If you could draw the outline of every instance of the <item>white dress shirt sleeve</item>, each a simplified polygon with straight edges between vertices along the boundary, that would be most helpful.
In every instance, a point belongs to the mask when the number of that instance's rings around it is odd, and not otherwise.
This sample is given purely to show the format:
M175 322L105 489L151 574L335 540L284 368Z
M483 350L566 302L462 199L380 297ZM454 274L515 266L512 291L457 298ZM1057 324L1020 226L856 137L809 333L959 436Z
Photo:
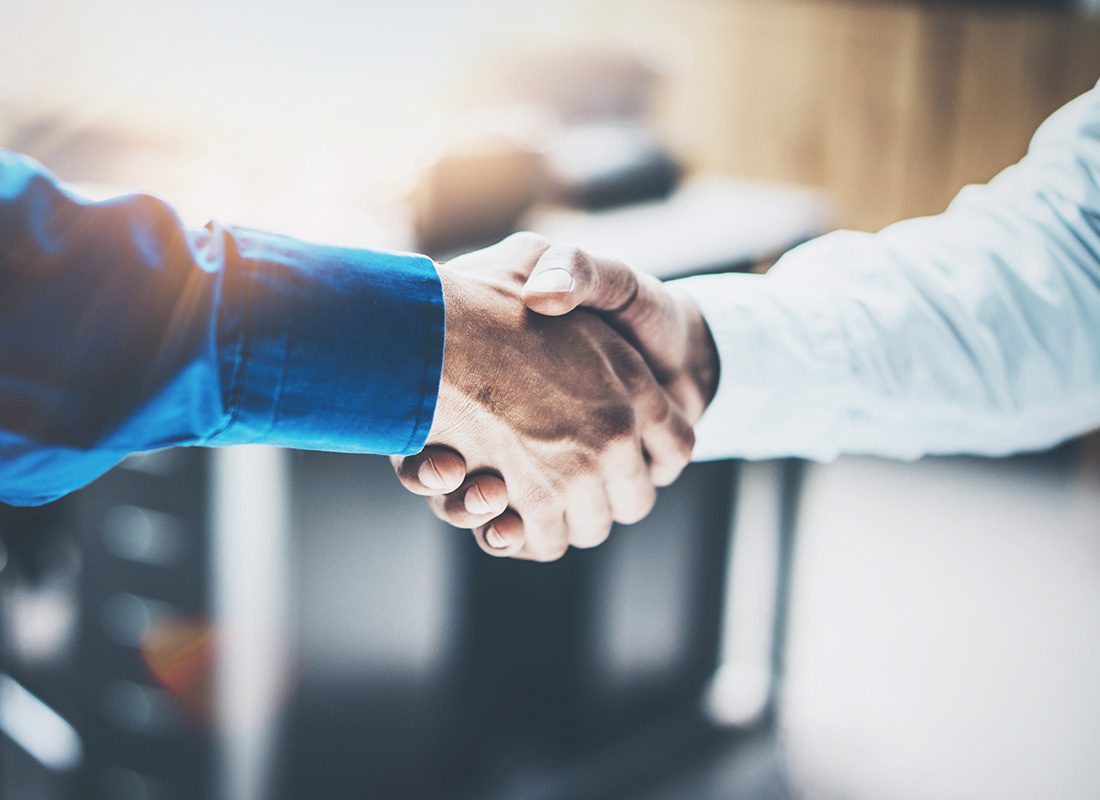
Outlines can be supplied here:
M766 275L713 275L675 281L698 302L717 342L722 367L717 395L697 428L696 458L797 456L826 461L846 452L910 458L932 453L1002 454L1047 447L1100 425L1100 85L1055 113L1036 133L1026 157L985 185L966 187L942 215L900 222L874 234L839 231L792 250Z

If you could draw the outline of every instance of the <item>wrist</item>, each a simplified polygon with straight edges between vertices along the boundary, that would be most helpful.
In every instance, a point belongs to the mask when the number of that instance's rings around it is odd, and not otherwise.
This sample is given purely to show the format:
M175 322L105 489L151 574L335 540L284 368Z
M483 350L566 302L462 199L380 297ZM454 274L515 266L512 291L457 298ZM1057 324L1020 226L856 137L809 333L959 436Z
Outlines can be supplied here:
M691 410L694 417L700 417L714 398L717 391L720 373L720 360L717 345L709 326L699 306L690 294L673 286L668 286L681 310L686 331L686 339L685 370L697 394L699 407Z
M458 418L461 414L461 397L455 388L457 375L466 369L463 347L467 333L463 329L468 317L466 312L467 300L461 281L453 272L446 269L442 264L435 263L444 300L445 316L445 330L441 373L435 413L427 439L428 445L448 440L454 429L460 425Z
M494 283L437 264L445 305L445 330L442 366L436 410L428 436L428 443L453 442L471 429L479 418L478 405L488 403L498 382L500 361L492 355L501 340L508 340L512 331L509 303L501 301L500 293L493 291Z

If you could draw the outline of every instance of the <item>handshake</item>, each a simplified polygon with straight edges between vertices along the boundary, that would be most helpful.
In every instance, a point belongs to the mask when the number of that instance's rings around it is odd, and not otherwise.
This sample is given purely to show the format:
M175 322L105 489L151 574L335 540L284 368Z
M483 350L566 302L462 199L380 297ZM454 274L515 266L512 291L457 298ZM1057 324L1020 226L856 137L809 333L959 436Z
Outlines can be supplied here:
M625 265L549 242L534 234L522 233L438 267L447 311L444 363L435 416L424 451L393 462L403 486L426 497L436 516L454 525L471 529L479 546L489 554L544 561L559 559L569 547L590 548L606 540L613 522L628 524L644 518L656 500L656 487L672 484L689 461L694 444L693 427L714 395L718 377L718 355L707 325L694 300Z

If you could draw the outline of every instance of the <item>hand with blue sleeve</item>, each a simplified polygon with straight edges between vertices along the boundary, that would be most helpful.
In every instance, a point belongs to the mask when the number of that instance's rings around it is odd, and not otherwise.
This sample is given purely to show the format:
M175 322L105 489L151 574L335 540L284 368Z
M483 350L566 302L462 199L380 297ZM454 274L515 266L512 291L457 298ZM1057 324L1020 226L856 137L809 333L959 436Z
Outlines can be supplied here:
M422 256L331 247L214 223L189 231L164 201L140 194L94 203L75 197L35 162L0 150L0 500L17 505L44 503L86 485L131 453L172 446L258 443L317 450L403 455L419 452L427 441L462 452L470 463L508 483L513 513L522 515L528 530L513 552L542 560L558 557L567 545L592 545L604 537L612 519L638 519L652 504L654 480L671 480L688 461L694 439L690 425L631 344L597 315L585 312L561 319L533 314L525 307L514 275L527 274L549 244L521 235L439 268Z
M151 196L133 195L92 203L70 193L34 161L0 150L0 500L18 505L43 503L89 483L130 453L177 445L271 444L314 449L391 454L418 452L431 426L443 353L444 300L434 264L425 257L321 246L267 233L210 224L200 230L187 230L167 203Z

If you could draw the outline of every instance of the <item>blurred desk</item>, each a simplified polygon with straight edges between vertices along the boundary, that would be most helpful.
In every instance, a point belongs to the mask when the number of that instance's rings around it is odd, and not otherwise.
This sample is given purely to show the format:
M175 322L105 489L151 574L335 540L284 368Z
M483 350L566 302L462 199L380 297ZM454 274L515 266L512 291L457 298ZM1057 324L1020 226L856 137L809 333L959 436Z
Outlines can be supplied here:
M633 267L663 279L739 269L782 254L786 250L828 229L832 218L830 205L821 193L806 188L734 180L716 176L701 176L689 181L664 200L629 205L594 213L559 208L535 210L525 221L525 226L555 241L566 242L598 254L615 256Z

